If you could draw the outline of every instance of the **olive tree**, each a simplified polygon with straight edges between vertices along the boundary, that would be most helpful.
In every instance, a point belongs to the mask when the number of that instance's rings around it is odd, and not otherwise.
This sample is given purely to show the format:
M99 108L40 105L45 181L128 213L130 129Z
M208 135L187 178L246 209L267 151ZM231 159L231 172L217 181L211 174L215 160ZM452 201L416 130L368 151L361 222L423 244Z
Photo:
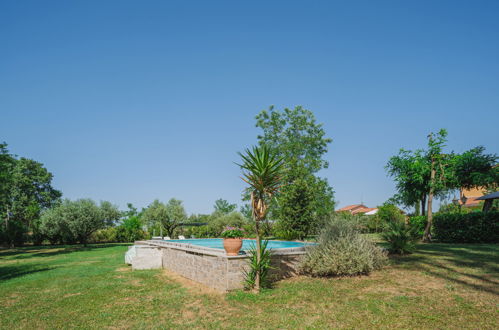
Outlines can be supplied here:
M181 223L187 219L187 215L185 210L182 204L182 201L172 198L165 204L157 200L150 204L145 210L142 216L144 220L150 228L158 224L167 232L168 236L173 236L175 230Z
M40 232L53 242L68 242L66 243L80 242L86 246L89 237L96 231L111 225L121 217L121 213L116 206L109 202L103 201L99 205L90 199L80 199L73 201L66 199L58 205L44 212L41 217L38 224Z

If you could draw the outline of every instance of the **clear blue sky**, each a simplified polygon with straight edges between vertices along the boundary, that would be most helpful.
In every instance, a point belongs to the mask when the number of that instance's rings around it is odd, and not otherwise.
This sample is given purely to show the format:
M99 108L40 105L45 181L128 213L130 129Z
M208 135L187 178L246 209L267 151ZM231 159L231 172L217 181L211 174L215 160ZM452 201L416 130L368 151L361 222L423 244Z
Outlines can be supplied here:
M364 201L369 206L379 205L394 193L392 180L386 177L384 169L387 159L402 147L415 148L423 146L429 131L447 128L449 132L449 148L459 152L483 144L489 152L499 153L499 1L224 1L1 1L0 7L0 141L6 141L14 153L41 161L55 175L54 184L67 198L89 197L98 200L109 200L123 207L129 202L142 207L156 198L165 201L172 197L182 199L189 213L211 212L214 200L221 197L239 204L243 183L238 177L239 169L232 163L238 160L236 152L256 142L255 114L273 104L278 108L301 105L313 111L333 140L327 158L332 166L320 174L328 178L334 189L340 206Z

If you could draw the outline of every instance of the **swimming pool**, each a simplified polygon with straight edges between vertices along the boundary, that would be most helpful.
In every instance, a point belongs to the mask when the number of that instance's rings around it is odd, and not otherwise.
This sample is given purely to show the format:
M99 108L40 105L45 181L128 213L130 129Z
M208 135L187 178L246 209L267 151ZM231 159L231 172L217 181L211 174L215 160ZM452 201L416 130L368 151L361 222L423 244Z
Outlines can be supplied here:
M165 240L165 242L171 242L196 245L209 248L224 249L223 244L223 239L217 238L212 239L195 239L173 240ZM266 248L271 249L294 248L308 246L314 243L309 243L290 241L282 241L270 240ZM252 239L243 239L242 251L248 250L252 245L256 244L256 241Z

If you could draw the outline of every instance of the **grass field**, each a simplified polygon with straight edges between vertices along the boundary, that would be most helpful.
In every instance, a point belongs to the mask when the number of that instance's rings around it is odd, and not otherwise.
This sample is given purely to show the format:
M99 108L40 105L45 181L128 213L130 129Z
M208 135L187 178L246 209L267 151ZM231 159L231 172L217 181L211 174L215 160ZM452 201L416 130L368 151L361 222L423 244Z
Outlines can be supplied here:
M0 251L0 325L1 329L32 328L189 328L193 327L214 328L283 328L300 327L317 328L336 327L359 328L459 328L490 329L499 327L499 249L497 245L466 245L431 244L419 246L418 252L409 256L392 258L390 266L367 277L319 279L300 277L279 282L274 289L265 291L258 296L244 292L219 294L162 270L132 271L123 262L126 245L96 245L88 247L28 248Z

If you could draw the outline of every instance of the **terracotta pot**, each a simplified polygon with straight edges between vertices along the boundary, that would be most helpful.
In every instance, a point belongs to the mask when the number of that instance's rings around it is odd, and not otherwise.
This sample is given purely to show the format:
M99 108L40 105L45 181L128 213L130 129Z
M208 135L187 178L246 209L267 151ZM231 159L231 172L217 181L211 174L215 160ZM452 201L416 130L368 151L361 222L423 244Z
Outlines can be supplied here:
M242 239L240 238L224 238L224 248L228 256L237 256L242 246Z

